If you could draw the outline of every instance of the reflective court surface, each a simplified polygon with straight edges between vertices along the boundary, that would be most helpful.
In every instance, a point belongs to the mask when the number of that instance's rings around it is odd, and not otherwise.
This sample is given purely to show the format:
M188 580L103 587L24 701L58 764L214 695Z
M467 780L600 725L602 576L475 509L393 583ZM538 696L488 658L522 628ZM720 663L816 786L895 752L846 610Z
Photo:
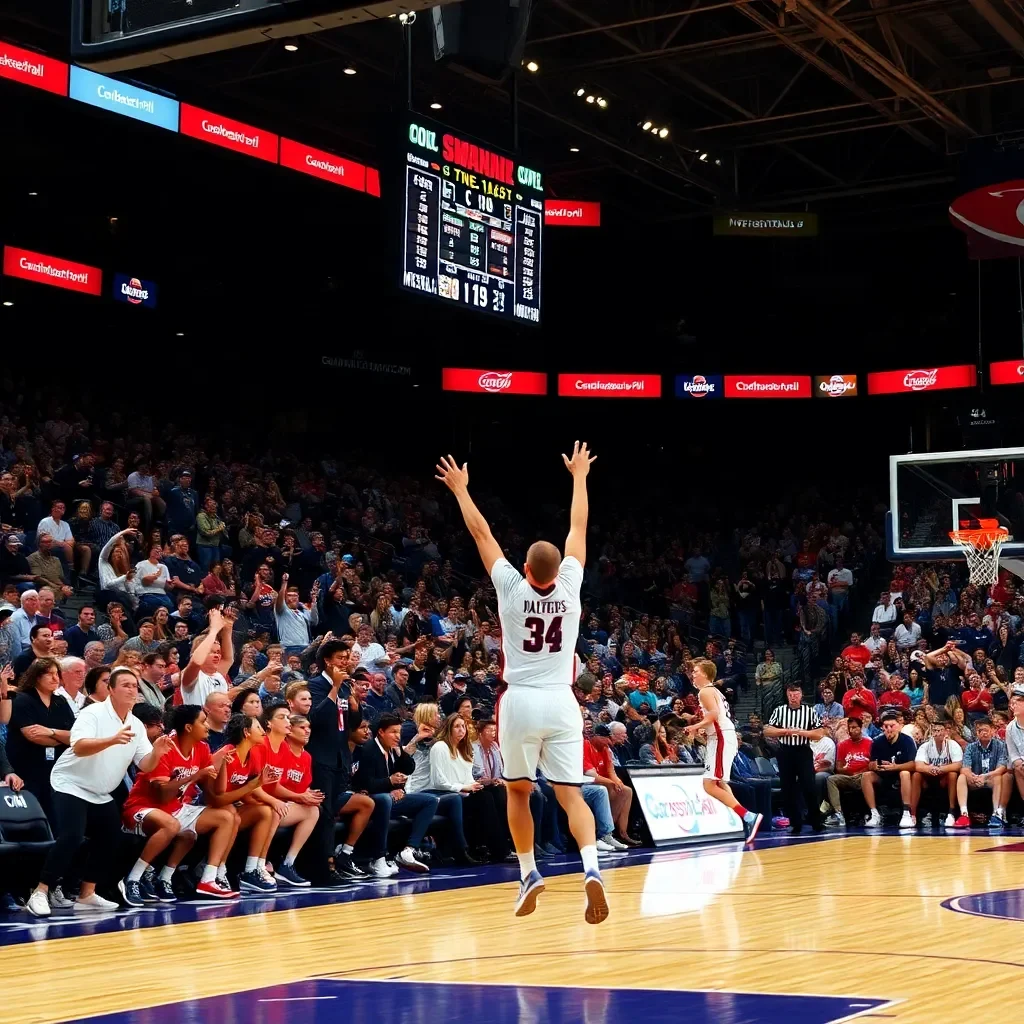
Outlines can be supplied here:
M357 885L341 893L313 892L221 905L190 905L119 913L88 921L61 915L39 923L23 912L0 916L5 978L21 978L0 1005L0 1024L97 1020L112 1024L175 1024L204 1021L279 1024L337 1021L486 1021L490 1024L703 1020L732 1024L827 1022L849 1020L941 1023L969 1005L972 1019L1010 1020L1024 965L1023 843L1018 835L844 834L798 839L769 838L753 852L731 845L601 858L613 915L599 928L585 925L579 861L566 856L541 864L549 883L532 918L514 919L515 868L503 866Z

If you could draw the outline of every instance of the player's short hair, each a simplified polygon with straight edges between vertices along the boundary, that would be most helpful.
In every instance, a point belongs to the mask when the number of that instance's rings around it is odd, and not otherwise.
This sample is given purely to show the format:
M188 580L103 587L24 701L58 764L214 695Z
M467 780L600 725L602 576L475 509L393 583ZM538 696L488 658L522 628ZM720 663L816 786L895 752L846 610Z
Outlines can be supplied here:
M695 670L699 667L706 678L711 682L715 681L717 673L717 668L714 662L708 659L703 658L693 659L692 665Z
M542 586L549 584L554 581L558 573L561 561L561 556L557 547L549 542L545 541L537 541L530 546L527 553L526 563L534 582Z

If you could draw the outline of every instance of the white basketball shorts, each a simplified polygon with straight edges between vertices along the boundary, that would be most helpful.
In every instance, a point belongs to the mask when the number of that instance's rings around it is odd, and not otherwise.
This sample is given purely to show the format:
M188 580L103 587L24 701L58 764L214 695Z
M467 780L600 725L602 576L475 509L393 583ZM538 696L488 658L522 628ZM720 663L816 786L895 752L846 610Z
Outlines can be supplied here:
M729 782L731 775L731 767L738 749L737 735L734 731L723 732L720 739L712 727L708 736L705 753L705 769L703 777L720 781Z
M581 710L569 686L547 687L511 686L501 694L496 709L499 745L504 764L503 778L507 781L536 780L538 771L551 783L570 785L583 785L583 736Z

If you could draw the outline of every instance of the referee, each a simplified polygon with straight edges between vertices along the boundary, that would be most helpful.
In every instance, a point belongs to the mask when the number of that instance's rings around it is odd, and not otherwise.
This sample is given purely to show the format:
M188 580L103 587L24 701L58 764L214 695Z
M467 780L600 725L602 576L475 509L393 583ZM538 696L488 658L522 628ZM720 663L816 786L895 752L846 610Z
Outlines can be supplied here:
M792 834L799 835L802 830L803 807L815 832L823 832L824 828L815 787L815 771L810 743L822 738L826 732L817 713L810 707L802 704L803 691L799 682L791 681L786 688L787 704L776 707L764 729L764 737L777 741L782 798L790 818Z

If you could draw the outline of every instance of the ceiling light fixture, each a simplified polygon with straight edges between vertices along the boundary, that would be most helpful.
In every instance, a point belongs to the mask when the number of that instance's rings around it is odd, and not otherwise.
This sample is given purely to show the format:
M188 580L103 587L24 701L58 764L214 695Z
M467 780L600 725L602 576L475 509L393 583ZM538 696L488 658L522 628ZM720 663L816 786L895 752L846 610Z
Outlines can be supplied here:
M596 101L598 106L603 109L606 109L608 105L608 101L603 97L598 97Z
M659 130L657 126L652 126L650 130L652 134L657 135Z
M722 163L721 159L715 159L714 163L716 167L721 167Z
M349 76L353 76L357 74L357 68L350 66L343 68L343 73Z
M528 71L532 73L535 73L539 71L539 65L535 60L531 60L526 62L525 66Z
M438 110L442 109L442 103L435 101L430 104L430 109L434 110Z
M579 97L583 97L586 91L584 87L581 87L576 90L575 96Z
M576 146L572 146L571 148L570 146L570 152L573 153L578 153L580 152L580 148Z
M299 49L298 44L293 40L289 40L284 43L284 48L286 51L294 53Z
M651 130L652 126L652 122L649 120L645 120L641 126L643 131L647 131Z
M32 191L31 191L27 194L31 197L35 197L38 196L38 192Z
M667 127L663 127L658 131L659 138L663 139L667 138L669 134L669 130Z
M708 158L708 152L701 152L698 156L699 162L707 162Z
M11 307L15 304L10 300L6 300L2 303L4 307Z
M588 104L592 104L595 103L595 96L592 94L588 94L585 99Z

